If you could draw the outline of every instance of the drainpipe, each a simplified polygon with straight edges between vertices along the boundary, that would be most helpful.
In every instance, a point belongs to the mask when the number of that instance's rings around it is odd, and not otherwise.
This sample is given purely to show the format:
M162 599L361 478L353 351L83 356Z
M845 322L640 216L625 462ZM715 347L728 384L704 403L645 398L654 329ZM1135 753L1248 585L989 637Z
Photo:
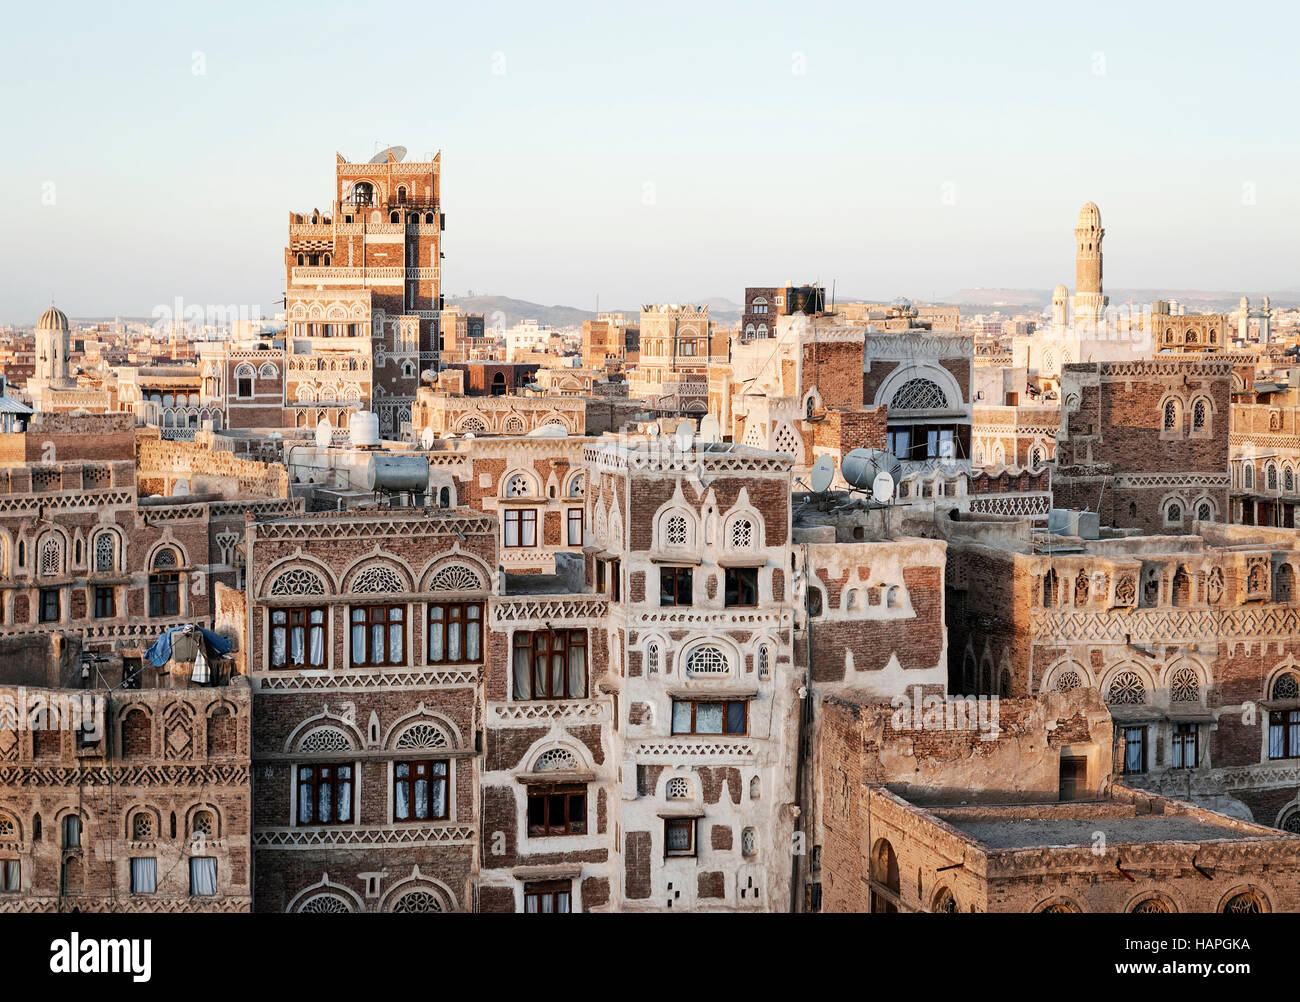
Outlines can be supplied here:
M804 824L808 813L805 808L804 785L806 752L805 745L808 739L812 715L812 703L811 674L813 653L811 616L807 615L807 602L805 598L805 624L807 651L807 661L805 673L800 688L804 691L799 703L799 715L796 740L796 752L795 803L798 810L796 825ZM800 912L798 894L801 854L792 854L791 875L791 892L790 913ZM808 544L802 546L803 568L806 582L809 574ZM805 828L803 850L810 854L809 833Z

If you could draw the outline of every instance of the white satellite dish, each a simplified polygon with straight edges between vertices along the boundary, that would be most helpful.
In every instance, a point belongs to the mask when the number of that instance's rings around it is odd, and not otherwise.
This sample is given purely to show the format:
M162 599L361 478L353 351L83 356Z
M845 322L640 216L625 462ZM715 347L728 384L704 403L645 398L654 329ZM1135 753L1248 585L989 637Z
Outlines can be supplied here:
M333 431L332 426L328 419L322 417L318 423L315 430L315 440L317 448L324 449L328 448L331 444Z
M427 450L432 448L436 440L435 432L431 426L426 426L421 435L421 443L423 448Z
M875 476L872 486L873 499L878 503L883 504L889 504L893 499L895 485L893 477L882 471Z
M383 164L388 162L389 154L392 154L394 161L401 162L407 154L407 150L404 146L398 145L388 147L370 159L369 163L374 164Z
M823 454L815 462L810 473L810 480L813 491L819 493L823 493L828 490L835 477L835 462L831 456Z
M695 440L696 430L693 422L683 419L677 426L674 432L674 438L677 449L682 452L689 451Z
M721 441L721 427L717 418L711 414L707 414L700 420L699 437L700 441L706 443L715 443Z
M661 434L661 429L658 422L652 422L647 426L646 433L651 437L657 437Z

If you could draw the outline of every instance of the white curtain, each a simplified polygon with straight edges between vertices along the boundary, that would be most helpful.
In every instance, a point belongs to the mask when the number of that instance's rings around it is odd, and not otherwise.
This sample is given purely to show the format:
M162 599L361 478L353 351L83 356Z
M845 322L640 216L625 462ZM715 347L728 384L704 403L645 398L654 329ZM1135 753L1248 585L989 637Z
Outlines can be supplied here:
M131 887L132 893L143 894L156 892L156 858L132 858L131 863Z
M190 894L195 895L215 895L217 891L217 878L216 859L199 857L190 859Z
M315 666L323 666L325 662L324 650L325 632L323 625L313 625L310 629L310 657L309 664ZM317 614L313 614L313 624L318 623Z

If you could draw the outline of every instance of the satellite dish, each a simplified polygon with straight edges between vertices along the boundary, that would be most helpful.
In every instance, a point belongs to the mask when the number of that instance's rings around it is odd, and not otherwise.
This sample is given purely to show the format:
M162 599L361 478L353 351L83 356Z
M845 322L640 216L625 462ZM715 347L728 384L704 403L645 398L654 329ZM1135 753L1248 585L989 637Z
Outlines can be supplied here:
M404 146L398 145L394 145L389 147L378 153L370 159L369 163L374 164L383 164L388 162L389 154L392 154L393 158L396 162L401 162L407 154L407 150Z
M875 476L872 486L872 494L875 501L881 504L887 504L892 501L894 492L894 479L890 474L882 471Z
M657 437L661 434L661 429L658 422L651 422L646 429L648 435L652 437Z
M823 493L828 490L835 477L835 465L834 460L831 456L823 454L816 461L811 469L810 480L813 491Z
M322 417L318 423L315 430L315 440L317 448L326 449L331 445L333 429L328 419Z
M685 452L690 450L695 440L696 430L693 422L683 419L677 426L674 432L674 439L678 451Z
M426 426L421 435L421 443L423 448L428 449L432 448L436 439L435 432L431 426Z
M701 419L699 431L699 438L701 442L710 443L715 443L721 441L721 427L717 418L711 414L707 414Z
M885 450L869 448L853 449L843 457L841 464L841 476L850 485L863 491L873 489L874 479L877 473L882 472L888 473L896 482L902 471L901 464L892 454Z

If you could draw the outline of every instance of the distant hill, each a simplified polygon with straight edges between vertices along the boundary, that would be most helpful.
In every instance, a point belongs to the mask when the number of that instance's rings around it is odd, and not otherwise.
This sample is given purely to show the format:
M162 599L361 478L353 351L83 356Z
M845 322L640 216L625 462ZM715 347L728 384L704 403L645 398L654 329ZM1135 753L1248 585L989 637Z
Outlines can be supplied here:
M1124 305L1131 301L1136 305L1144 305L1154 301L1175 299L1191 312L1229 312L1237 308L1242 292L1161 288L1108 288L1104 290L1112 306ZM1019 307L1038 310L1050 305L1051 289L1023 289L977 288L959 290L944 297L942 301L982 309L998 308L1005 311ZM1276 294L1270 294L1271 305L1276 308L1295 306L1300 299L1294 290L1286 290ZM1258 292L1247 292L1253 307L1258 305L1262 295Z
M465 312L483 314L488 325L496 326L499 319L502 326L511 327L526 319L535 319L539 324L554 327L580 327L584 321L596 318L595 312L561 305L548 306L503 296L470 296L445 299L446 306L458 306Z

